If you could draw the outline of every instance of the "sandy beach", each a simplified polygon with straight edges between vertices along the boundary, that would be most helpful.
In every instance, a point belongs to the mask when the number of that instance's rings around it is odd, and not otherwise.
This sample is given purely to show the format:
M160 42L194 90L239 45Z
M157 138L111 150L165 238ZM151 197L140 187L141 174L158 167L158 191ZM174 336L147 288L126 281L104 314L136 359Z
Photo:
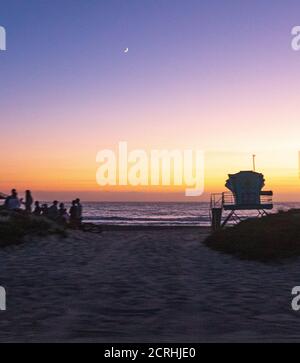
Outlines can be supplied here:
M153 342L276 341L299 340L300 324L300 314L291 311L291 288L299 284L299 259L280 265L269 265L253 262L245 262L210 250L201 243L209 231L205 228L183 227L179 228L138 228L116 229L108 228L100 235L73 231L66 239L56 236L31 239L22 245L0 249L0 268L1 284L7 290L7 312L0 312L0 342Z

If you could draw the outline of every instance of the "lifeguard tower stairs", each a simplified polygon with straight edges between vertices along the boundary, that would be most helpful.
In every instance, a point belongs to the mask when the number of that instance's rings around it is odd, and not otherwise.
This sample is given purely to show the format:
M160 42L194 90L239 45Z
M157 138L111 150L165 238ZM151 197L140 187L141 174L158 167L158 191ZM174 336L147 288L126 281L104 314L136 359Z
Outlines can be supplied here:
M272 199L273 195L273 191L264 191L262 190L265 184L264 175L253 171L242 171L236 174L230 174L225 186L229 189L230 192L226 192L214 194L211 195L210 210L210 216L212 229L216 230L224 227L228 224L236 224L249 217L249 211L255 211L253 217L258 218L268 214L267 211L273 209L273 203Z

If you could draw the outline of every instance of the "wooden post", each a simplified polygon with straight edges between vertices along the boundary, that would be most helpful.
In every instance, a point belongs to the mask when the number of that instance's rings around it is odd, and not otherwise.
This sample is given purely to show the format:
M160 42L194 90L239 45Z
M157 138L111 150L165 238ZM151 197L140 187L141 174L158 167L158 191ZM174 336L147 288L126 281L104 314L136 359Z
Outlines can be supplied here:
M211 212L212 214L212 227L213 231L219 230L221 226L222 216L222 208L212 208Z
M256 169L256 165L255 161L256 155L253 155L253 170L255 173Z

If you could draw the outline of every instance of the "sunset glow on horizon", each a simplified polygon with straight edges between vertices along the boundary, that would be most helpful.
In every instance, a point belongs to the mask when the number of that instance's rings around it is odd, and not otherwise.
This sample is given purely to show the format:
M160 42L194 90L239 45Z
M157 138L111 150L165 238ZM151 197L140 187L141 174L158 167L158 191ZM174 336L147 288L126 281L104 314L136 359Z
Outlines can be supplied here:
M0 54L1 166L0 191L7 193L13 187L22 192L30 188L37 197L46 200L58 197L63 200L79 195L84 200L118 200L189 201L208 200L210 192L223 192L228 174L252 169L252 154L256 154L256 169L265 175L267 189L274 190L276 201L300 201L299 156L300 115L298 90L300 83L300 53L291 49L291 28L300 23L300 3L295 0L273 2L269 0L243 2L214 0L204 4L196 0L168 0L163 2L130 0L88 1L55 0L51 2L4 0L5 5L0 11L0 24L7 29L7 51ZM127 140L130 149L202 149L205 154L205 192L202 197L189 199L184 196L184 187L112 187L100 188L96 181L96 154L103 149L115 149L121 140Z

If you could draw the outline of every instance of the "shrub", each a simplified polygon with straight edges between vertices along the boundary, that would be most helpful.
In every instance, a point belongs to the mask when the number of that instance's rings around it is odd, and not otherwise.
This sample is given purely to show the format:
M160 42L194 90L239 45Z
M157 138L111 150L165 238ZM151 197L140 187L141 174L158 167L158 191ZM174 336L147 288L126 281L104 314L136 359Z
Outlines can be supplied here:
M64 228L52 221L46 218L42 217L38 217L24 213L20 212L11 212L3 210L0 213L0 246L8 245L14 243L22 243L25 236L30 235L34 235L45 236L51 234L58 234L62 236L66 236L66 232Z
M299 211L289 211L267 216L259 219L249 219L240 223L236 226L223 229L217 231L207 238L204 243L209 247L215 250L233 255L245 259L265 261L283 259L298 256L300 256L300 216Z

